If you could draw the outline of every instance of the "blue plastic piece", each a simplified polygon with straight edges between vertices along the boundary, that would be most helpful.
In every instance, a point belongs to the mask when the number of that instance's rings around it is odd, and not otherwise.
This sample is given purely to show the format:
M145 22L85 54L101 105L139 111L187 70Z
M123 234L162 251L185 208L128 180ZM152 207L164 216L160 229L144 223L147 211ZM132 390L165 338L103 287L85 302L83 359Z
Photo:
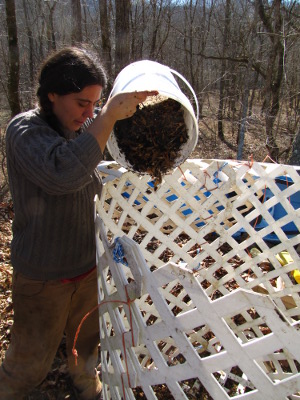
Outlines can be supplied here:
M118 236L115 240L115 246L113 250L113 258L116 263L121 263L126 266L128 266L128 264L126 260L125 259L125 255L123 247L119 241L119 240Z

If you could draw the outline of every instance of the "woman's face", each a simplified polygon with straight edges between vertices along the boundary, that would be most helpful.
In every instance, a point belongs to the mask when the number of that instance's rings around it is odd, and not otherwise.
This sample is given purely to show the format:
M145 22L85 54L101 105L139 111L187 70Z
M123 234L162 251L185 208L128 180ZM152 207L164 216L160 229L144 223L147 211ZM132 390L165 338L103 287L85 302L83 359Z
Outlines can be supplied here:
M100 85L92 85L86 87L81 91L77 93L73 93L65 95L59 95L55 93L49 93L48 97L52 104L53 112L59 120L63 128L73 131L77 131L83 124L87 118L93 118L94 110L100 99L102 88Z

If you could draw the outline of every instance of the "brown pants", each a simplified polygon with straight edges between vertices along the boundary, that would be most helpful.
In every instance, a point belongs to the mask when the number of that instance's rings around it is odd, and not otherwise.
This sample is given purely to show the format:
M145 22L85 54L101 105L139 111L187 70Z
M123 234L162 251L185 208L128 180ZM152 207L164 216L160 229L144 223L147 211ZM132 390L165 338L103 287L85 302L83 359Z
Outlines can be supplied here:
M83 317L97 305L97 284L96 269L80 281L64 283L60 281L38 281L28 279L19 273L15 272L13 278L13 288L14 322L11 333L11 342L0 369L0 400L19 400L43 381L50 369L64 333L66 334L66 341L69 371L74 383L82 399L93 399L101 390L102 386L95 369L98 357L99 331L98 311L94 311L85 321L81 328L76 345L78 353L78 363L76 367L72 351L73 343L76 331Z

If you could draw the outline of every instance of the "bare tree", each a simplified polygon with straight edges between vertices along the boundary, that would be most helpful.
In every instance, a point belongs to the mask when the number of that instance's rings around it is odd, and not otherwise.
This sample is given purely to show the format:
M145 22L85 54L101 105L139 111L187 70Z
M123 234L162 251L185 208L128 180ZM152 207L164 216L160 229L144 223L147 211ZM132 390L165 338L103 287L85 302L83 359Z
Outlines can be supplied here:
M80 43L83 41L82 30L82 20L81 5L81 1L79 0L71 0L71 4L72 24L71 41L73 45L76 44Z
M150 0L149 5L150 3L151 22L151 26L150 45L149 58L155 60L161 58L163 46L164 46L166 42L169 35L170 29L171 8L172 6L170 0L165 1L163 0Z
M265 85L265 90L264 105L267 140L267 146L270 156L277 161L279 153L279 149L273 129L276 117L278 113L280 105L280 90L283 76L284 54L284 47L282 41L282 27L281 4L281 0L274 0L271 7L267 8L268 4L267 5L261 0L256 0L258 3L258 12L268 37L270 45L269 49Z
M32 27L31 21L29 20L28 9L28 2L25 1L27 0L23 0L22 2L24 13L25 23L25 27L27 35L28 41L28 46L29 74L29 78L31 87L33 87L34 83L34 45Z
M116 1L115 5L116 9L116 19L115 28L116 36L115 65L115 75L124 67L129 63L130 57L130 14L131 0L123 0L121 1Z
M210 2L210 7L207 7L206 0L195 0L197 1L190 0L183 8L185 17L184 22L183 36L184 50L185 70L188 76L189 81L197 94L199 106L199 114L201 117L204 103L204 95L203 91L204 87L205 61L205 56L207 41L210 31L210 25L211 15L214 5L213 1Z
M0 173L1 177L0 184L0 202L2 202L5 198L9 192L9 185L7 171L7 164L6 151L5 130L0 127Z
M195 37L195 34L197 30L196 23L196 13L198 5L198 0L194 1L190 0L186 6L184 6L185 17L184 34L184 41L185 59L186 63L189 67L189 71L190 83L196 91L196 86L200 71L199 68L201 63L195 62L195 55L197 48L195 52L194 47L198 41Z
M20 65L19 56L18 37L16 19L15 4L15 0L5 0L6 12L7 28L8 38L9 60L9 69L8 92L8 100L10 107L12 115L16 115L21 111L19 95Z
M300 129L298 126L298 131L295 136L292 145L292 151L290 157L287 164L300 166Z
M248 112L249 101L250 91L252 80L252 74L254 54L255 41L255 37L257 24L257 6L255 9L253 20L251 26L250 33L248 37L249 43L249 56L246 71L244 77L245 82L244 89L242 94L241 111L241 119L240 126L238 134L238 144L237 159L241 161L243 157L244 137L245 139L246 124Z
M171 29L172 29L172 20L175 1L169 0L153 0L149 1L143 0L135 3L131 8L131 49L132 59L140 59L145 58L162 62L163 64L166 59L166 63L170 56L174 61L174 46L169 42Z
M131 26L131 49L132 57L134 60L143 58L144 47L145 43L145 33L149 22L146 18L147 14L145 0L141 0L133 4L131 8L130 20Z
M109 18L108 13L107 0L98 0L99 1L100 17L101 33L102 53L102 57L105 63L107 69L110 74L112 71L112 50L109 25Z
M225 7L225 18L224 23L223 42L222 49L221 72L220 82L219 95L218 119L218 137L224 142L225 138L223 130L223 118L224 104L225 86L226 72L227 64L227 60L226 60L229 42L229 37L231 18L230 10L231 6L231 0L226 0Z
M54 12L57 4L57 0L54 0L52 4L51 5L50 1L45 2L48 8L49 12L49 16L47 22L47 37L48 49L49 51L57 49L56 48L55 30L54 27Z

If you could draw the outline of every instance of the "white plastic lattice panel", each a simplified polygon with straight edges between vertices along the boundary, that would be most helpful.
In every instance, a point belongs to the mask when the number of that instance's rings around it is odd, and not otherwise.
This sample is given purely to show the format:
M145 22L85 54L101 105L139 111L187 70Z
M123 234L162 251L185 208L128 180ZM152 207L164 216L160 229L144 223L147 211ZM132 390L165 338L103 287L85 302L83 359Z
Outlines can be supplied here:
M99 277L102 362L103 379L108 385L111 398L140 398L155 399L158 392L176 399L206 399L251 398L298 399L299 385L299 334L296 328L299 320L299 284L297 284L299 231L299 193L300 181L296 167L256 163L252 165L214 160L189 160L165 178L156 191L149 177L141 177L121 169L114 163L99 166L106 182L101 199L96 201L96 215L103 220L102 242L97 238ZM118 236L130 261L131 269L115 261L109 244L105 242L106 235L114 245Z
M157 399L162 389L166 398L183 399L199 399L204 392L216 400L233 398L261 399L284 400L300 391L300 375L299 371L300 353L300 335L297 324L291 325L269 297L241 289L215 300L209 299L192 271L170 262L151 273L135 241L124 237L119 239L130 268L116 262L113 256L114 247L107 242L104 226L99 217L96 218L97 233L100 304L99 308L100 320L102 364L102 375L105 397L115 399L134 399L135 395L142 392L147 399ZM105 251L99 249L104 246Z

